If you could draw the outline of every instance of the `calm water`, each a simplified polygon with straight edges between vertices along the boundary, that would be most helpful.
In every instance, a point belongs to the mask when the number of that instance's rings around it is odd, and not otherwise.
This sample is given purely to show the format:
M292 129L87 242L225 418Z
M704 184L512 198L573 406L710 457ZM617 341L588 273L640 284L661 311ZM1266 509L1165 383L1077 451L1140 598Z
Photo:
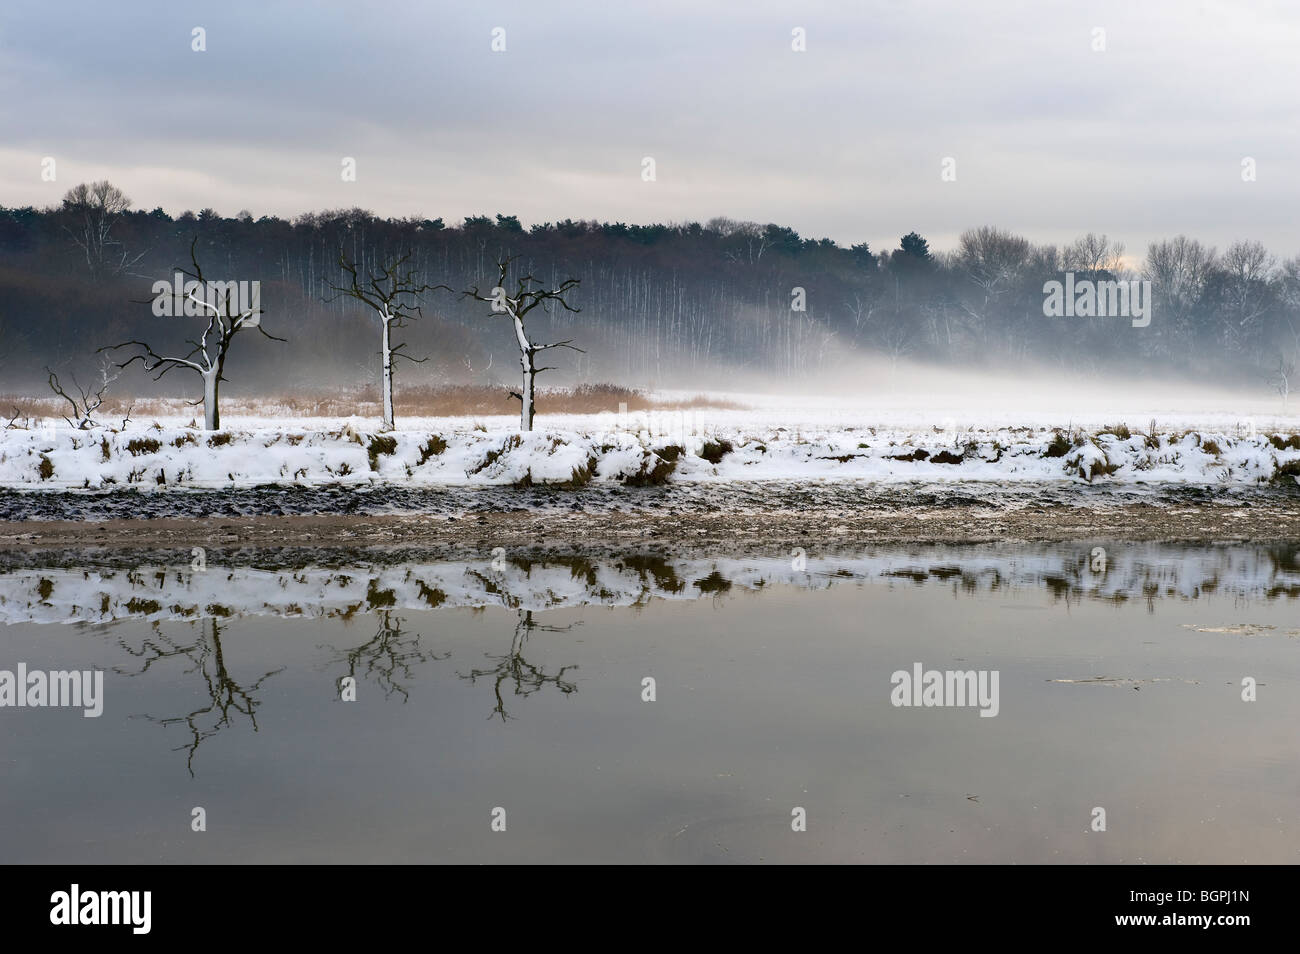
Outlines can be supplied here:
M5 556L0 564L0 669L104 669L104 715L87 720L78 709L1 708L0 862L518 861L787 862L1295 862L1300 859L1300 613L1300 547L1189 548L1108 544L1103 570L1090 546L903 548L807 557L806 568L779 553L718 561L697 556L441 558L429 553L208 553L200 571L187 552L151 552L110 559L81 555ZM969 707L894 707L891 673L924 669L997 671L1000 699L996 718ZM356 678L356 702L340 701L341 679ZM190 831L193 807L206 809L207 831ZM1257 679L1257 702L1242 701L1244 677ZM807 831L792 831L794 808L806 810ZM1105 808L1106 831L1090 831L1096 807ZM495 808L506 809L506 831L491 830ZM642 700L645 678L654 678L655 701Z

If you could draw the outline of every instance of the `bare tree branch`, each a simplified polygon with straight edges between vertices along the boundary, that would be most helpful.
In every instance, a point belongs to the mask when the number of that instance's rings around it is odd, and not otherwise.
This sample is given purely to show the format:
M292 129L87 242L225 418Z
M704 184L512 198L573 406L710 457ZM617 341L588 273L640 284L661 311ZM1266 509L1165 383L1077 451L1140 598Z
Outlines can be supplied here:
M504 314L512 319L519 351L523 383L521 400L521 430L531 432L535 415L536 375L552 367L538 368L536 362L536 355L547 349L563 348L586 353L571 344L571 339L549 344L536 344L529 338L524 319L534 309L540 306L548 314L554 302L570 312L577 313L581 310L570 305L565 296L580 285L580 279L567 278L554 289L547 289L529 273L517 278L513 297L506 292L509 269L516 257L511 257L498 262L498 284L493 288L490 296L484 296L477 285L463 292L462 296L490 304L497 315Z
M210 311L209 319L200 339L187 341L194 347L184 356L162 355L146 342L133 339L96 350L102 352L134 347L138 352L117 366L123 369L139 360L144 370L158 380L177 367L198 372L204 383L203 403L205 411L205 428L216 431L220 427L219 386L225 380L224 369L234 337L244 328L255 327L264 337L281 342L287 340L270 334L261 324L260 296L256 296L257 304L238 302L239 285L235 282L207 283L197 257L197 235L191 243L190 254L192 271L177 270L199 284L205 293L201 298L192 288L187 294L172 294L173 305L178 305L184 315L186 302L201 312Z
M395 359L400 357L417 364L425 362L428 357L416 358L402 352L405 343L392 345L392 329L405 327L407 322L422 316L421 295L438 290L453 291L449 286L427 284L416 279L417 269L406 266L413 254L410 250L380 266L377 271L361 276L357 264L349 260L341 249L338 258L339 267L346 277L343 284L327 284L336 294L322 299L328 303L347 297L360 302L376 312L381 324L381 387L384 406L383 423L385 431L394 429L393 379Z
M94 412L103 405L106 393L111 383L120 375L121 369L110 375L111 362L105 360L100 369L100 378L98 382L87 387L80 385L75 376L71 376L72 384L77 393L76 397L69 394L61 384L56 373L47 366L48 384L54 393L69 403L72 409L72 418L64 416L64 420L76 429L84 430L97 426L93 418Z

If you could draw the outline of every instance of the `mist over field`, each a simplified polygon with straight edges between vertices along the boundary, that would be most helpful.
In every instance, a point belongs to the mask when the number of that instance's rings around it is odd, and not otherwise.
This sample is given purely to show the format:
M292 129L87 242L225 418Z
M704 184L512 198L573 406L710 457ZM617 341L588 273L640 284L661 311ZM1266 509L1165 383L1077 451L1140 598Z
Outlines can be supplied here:
M393 336L419 364L398 364L399 381L416 386L511 383L518 358L508 320L464 293L492 288L499 260L545 283L577 278L566 309L548 303L531 318L537 340L569 340L574 347L556 355L542 386L608 383L637 388L734 389L788 393L929 394L935 382L979 381L976 391L1036 375L1066 398L1084 388L1114 393L1156 381L1179 392L1204 387L1256 398L1278 388L1278 370L1292 372L1300 336L1300 258L1282 261L1258 243L1239 242L1220 252L1186 237L1155 243L1134 271L1116 240L1090 233L1059 250L991 226L969 229L953 251L932 253L924 237L910 232L891 250L802 238L789 227L718 219L672 226L564 221L523 227L514 215L476 216L449 227L440 220L384 220L360 209L284 218L135 211L129 197L102 183L115 205L74 190L57 208L0 210L0 393L42 392L49 368L86 377L105 356L97 350L135 339L182 354L202 330L202 317L156 314L154 283L170 283L197 258L210 278L260 283L263 328L285 341L241 339L226 375L231 395L345 390L374 383L380 361L374 312L338 292L341 255L367 275L400 258L428 289L409 300L421 308ZM1073 276L1146 289L1145 314L1050 315L1045 287ZM172 381L157 389L138 366L114 387L137 395L182 393Z

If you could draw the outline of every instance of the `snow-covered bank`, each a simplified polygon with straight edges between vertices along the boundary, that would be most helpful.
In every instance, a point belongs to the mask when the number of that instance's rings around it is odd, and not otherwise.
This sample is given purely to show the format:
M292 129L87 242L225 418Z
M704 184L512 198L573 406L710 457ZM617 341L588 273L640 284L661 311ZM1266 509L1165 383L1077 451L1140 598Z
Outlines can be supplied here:
M1089 430L1030 427L973 428L957 427L764 426L751 417L711 425L608 415L566 419L570 427L522 434L463 421L425 421L436 427L377 434L371 421L349 420L329 429L298 426L291 422L211 433L177 424L133 425L124 430L53 428L0 431L0 488L47 490L221 488L278 485L361 487L380 484L419 487L478 485L578 487L591 483L641 485L674 482L813 480L1177 483L1242 486L1289 480L1300 476L1300 434L1193 430L1132 432L1125 428Z

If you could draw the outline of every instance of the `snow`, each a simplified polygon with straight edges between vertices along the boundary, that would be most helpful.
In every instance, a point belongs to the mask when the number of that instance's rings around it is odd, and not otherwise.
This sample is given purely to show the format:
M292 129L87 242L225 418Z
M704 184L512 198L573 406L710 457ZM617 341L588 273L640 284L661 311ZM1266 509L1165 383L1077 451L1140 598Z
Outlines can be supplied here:
M672 482L843 480L888 482L935 481L1178 483L1205 485L1251 485L1270 482L1289 464L1300 471L1300 422L1293 418L1223 412L1205 408L1120 413L1100 404L1086 416L1068 416L1046 406L1026 411L973 407L961 416L940 416L944 406L905 408L828 398L725 395L745 410L700 409L649 413L539 416L537 431L520 434L516 416L397 419L400 430L382 434L377 419L297 418L274 415L222 415L227 426L216 435L190 426L183 416L131 422L124 430L76 430L64 425L0 431L0 488L54 490L221 488L278 485L366 487L381 484L421 487L530 484L560 486L665 479ZM1128 437L1102 432L1106 422L1127 419L1134 432ZM715 462L705 459L710 444L732 447ZM1069 446L1048 449L1064 433Z

